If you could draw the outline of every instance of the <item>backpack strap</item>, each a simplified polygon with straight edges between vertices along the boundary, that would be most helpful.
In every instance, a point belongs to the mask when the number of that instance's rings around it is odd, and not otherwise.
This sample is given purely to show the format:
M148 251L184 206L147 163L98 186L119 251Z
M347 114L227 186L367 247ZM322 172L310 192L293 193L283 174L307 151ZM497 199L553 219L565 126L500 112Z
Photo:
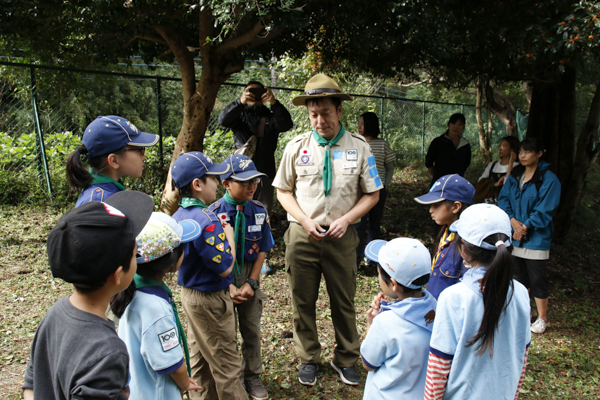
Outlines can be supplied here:
M488 172L488 178L491 178L492 176L493 170L498 161L497 161L493 163L489 171Z

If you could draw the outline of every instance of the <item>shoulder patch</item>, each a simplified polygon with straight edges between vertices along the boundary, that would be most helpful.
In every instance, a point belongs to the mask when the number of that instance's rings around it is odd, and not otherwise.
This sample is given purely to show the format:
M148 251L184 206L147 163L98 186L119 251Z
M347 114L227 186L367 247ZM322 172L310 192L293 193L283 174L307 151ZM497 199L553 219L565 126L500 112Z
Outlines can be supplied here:
M104 189L100 188L101 187L97 187L93 189L93 190L90 197L90 201L103 201L104 197Z
M214 213L221 205L219 202L216 202L208 206L208 210Z
M202 209L202 212L208 217L210 221L214 222L218 221L218 219L217 217L211 210L207 209Z
M166 352L178 346L179 346L179 342L176 330L176 328L172 328L172 329L163 333L157 335L162 348L163 352Z
M266 209L262 203L260 201L256 200L252 200L253 203L258 206L264 209Z

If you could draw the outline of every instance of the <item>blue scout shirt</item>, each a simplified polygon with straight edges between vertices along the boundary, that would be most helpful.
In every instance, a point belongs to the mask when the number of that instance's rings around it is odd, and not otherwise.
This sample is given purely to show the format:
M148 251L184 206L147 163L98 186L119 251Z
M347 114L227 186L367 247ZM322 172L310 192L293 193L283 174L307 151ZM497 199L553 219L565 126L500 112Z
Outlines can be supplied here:
M430 346L430 352L444 359L452 360L444 399L514 399L522 371L525 353L531 342L530 321L530 303L527 289L520 283L513 280L514 289L512 295L508 292L506 308L499 321L498 328L494 336L493 357L486 353L478 357L476 344L467 348L467 342L475 336L479 329L483 317L484 305L479 281L485 276L486 267L476 267L469 269L461 281L442 292L439 298Z
M105 201L111 196L120 191L113 183L107 183L96 184L92 184L83 190L79 196L75 207L78 207L86 203L94 201Z
M422 400L424 396L429 346L437 302L428 291L422 290L423 298L409 298L389 304L383 300L379 314L375 317L367 335L361 346L361 355L364 363L376 371L369 371L365 387L363 399L409 399Z
M222 227L216 215L207 209L199 207L190 207L186 208L180 207L172 217L176 220L193 219L199 223L202 229L202 234L197 239L184 244L184 259L179 270L177 284L183 286L206 292L214 292L225 289L232 283L233 271L226 277L218 276L231 266L233 262L230 247Z
M440 240L436 254L432 260L432 269L429 281L427 285L427 289L437 301L441 292L448 287L458 283L460 278L466 273L466 269L463 264L463 260L454 241L455 234L451 232L446 228Z
M243 211L246 219L245 248L244 261L253 261L257 259L259 252L266 252L274 247L274 242L269 223L267 212L262 203L252 200L247 203ZM229 222L235 229L236 206L228 204L223 197L208 207L208 209L216 214L219 220Z
M162 287L155 286L142 288L137 291L132 301L127 307L120 321L118 336L126 343L130 359L129 365L130 371L130 400L161 399L174 399L181 398L179 388L169 374L183 365L184 361L183 350L179 343L179 333L177 329L172 307L169 302L169 296Z

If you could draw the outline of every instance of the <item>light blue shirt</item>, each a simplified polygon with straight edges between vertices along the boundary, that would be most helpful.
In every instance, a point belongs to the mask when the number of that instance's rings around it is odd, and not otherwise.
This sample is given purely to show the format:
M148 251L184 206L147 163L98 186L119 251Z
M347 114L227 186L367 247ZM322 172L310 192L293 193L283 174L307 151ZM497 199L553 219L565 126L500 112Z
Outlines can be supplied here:
M509 292L505 311L500 318L499 325L494 337L493 358L488 352L478 357L477 343L467 348L467 343L477 334L483 317L484 307L479 281L485 276L486 267L476 267L468 270L461 282L446 289L440 294L430 346L430 352L442 358L452 360L451 368L444 397L444 399L514 399L522 371L525 353L531 341L530 322L530 303L527 288L513 279L514 291L511 297Z
M429 345L436 306L436 301L428 291L422 290L424 296L420 298L410 298L388 304L383 300L380 313L375 317L367 335L361 346L361 355L365 364L375 370L368 373L363 399L367 400L386 399L423 399L425 386Z
M161 296L147 293L137 290L132 302L127 307L120 321L118 336L126 343L130 359L130 400L163 400L181 399L179 388L169 374L179 368L183 363L183 351L178 341L179 337L171 305ZM158 287L152 287L150 291L158 292L165 289Z

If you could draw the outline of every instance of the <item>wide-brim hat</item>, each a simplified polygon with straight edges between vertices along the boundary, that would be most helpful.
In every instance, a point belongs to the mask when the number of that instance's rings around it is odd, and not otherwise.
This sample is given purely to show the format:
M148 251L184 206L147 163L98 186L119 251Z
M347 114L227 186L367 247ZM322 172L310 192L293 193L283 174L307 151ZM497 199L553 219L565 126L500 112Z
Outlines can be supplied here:
M301 95L293 98L292 103L296 106L306 106L306 100L321 97L336 97L342 100L353 101L352 97L347 94L343 94L338 84L330 77L321 73L312 77L306 84L304 93Z

